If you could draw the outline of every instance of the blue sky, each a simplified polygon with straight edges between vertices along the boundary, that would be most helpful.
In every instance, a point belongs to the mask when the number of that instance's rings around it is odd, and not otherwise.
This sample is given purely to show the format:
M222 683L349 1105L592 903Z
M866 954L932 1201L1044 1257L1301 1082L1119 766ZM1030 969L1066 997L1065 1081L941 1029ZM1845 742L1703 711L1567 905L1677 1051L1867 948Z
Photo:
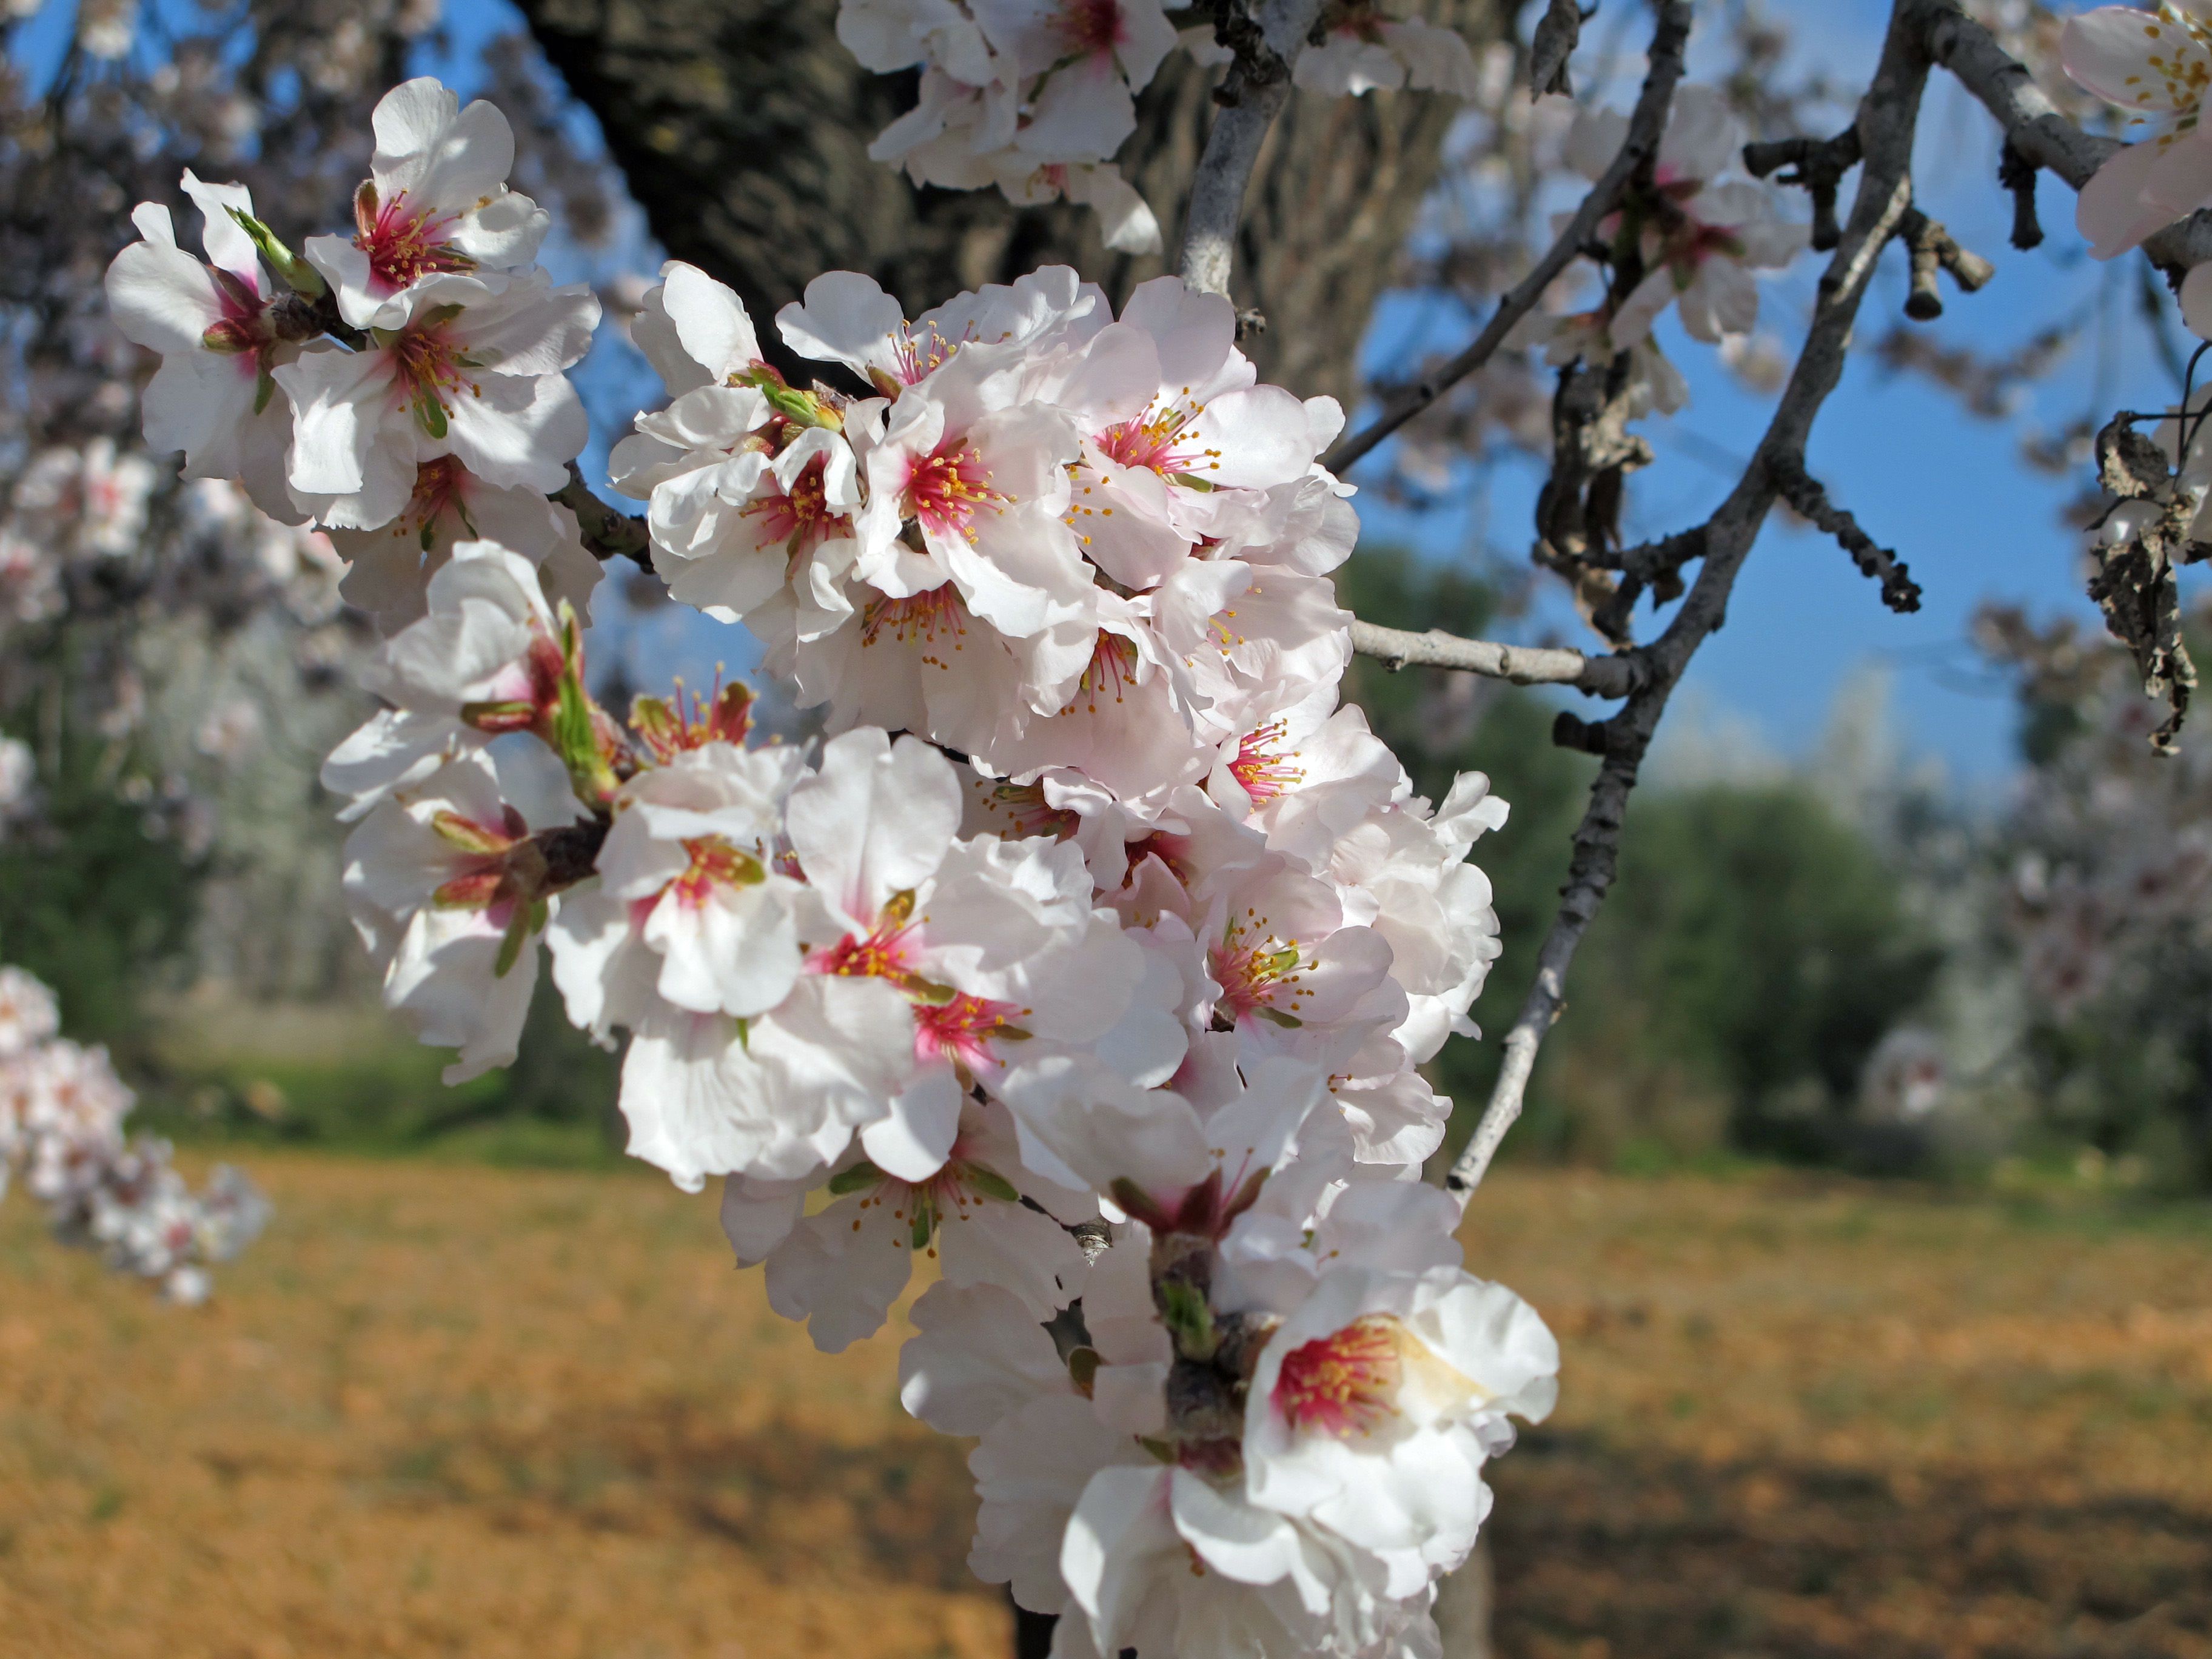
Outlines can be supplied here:
M2034 474L2017 457L2023 430L2056 430L2091 410L2154 406L2177 393L2134 313L2135 268L2096 266L2072 233L2072 193L2047 178L2041 191L2048 240L2031 255L2007 246L2011 204L1994 182L1997 144L1990 121L1940 74L1922 119L1916 174L1921 204L2000 268L1996 281L1976 297L1947 294L1947 315L1928 327L1942 341L2000 356L2062 319L2076 341L2055 373L2028 387L2007 422L1974 421L1949 396L1916 379L1894 379L1861 353L1823 415L1809 455L1814 471L1874 536L1907 559L1926 596L1917 615L1893 616L1835 544L1808 532L1771 526L1740 579L1726 628L1706 644L1687 677L1684 694L1747 746L1802 757L1817 742L1841 688L1863 684L1869 664L1887 668L1903 742L1976 791L1997 786L2013 764L2011 704L1966 642L1972 612L1992 598L2094 619L2080 591L2078 538L2059 526L2057 512L2083 480ZM1693 386L1690 408L1648 427L1661 460L1632 482L1628 532L1639 538L1698 522L1719 501L1765 422L1771 402L1747 394L1704 349L1668 324L1662 337ZM1409 542L1432 557L1525 559L1537 470L1498 467L1464 501L1416 515L1365 501L1370 536ZM752 656L744 635L671 606L634 617L605 605L599 649L621 653L640 680L710 674L718 659L741 672ZM1796 30L1797 60L1820 64L1837 86L1863 86L1877 54L1887 0L1777 0L1771 9ZM609 331L582 377L595 422L592 472L633 410L657 398L657 383L632 349ZM417 65L469 86L482 43L520 21L506 0L448 0L445 43ZM603 279L623 266L650 271L659 259L635 214L611 251L549 247L548 260L562 277ZM1766 287L1762 322L1791 342L1802 332L1820 262L1809 258ZM1861 337L1870 343L1900 317L1905 281L1902 249L1890 251L1862 318ZM72 0L49 0L18 41L17 58L38 81L39 59L66 41ZM1588 643L1562 598L1552 595L1516 626L1521 635ZM1385 355L1409 320L1401 310L1379 327L1370 351ZM1626 103L1642 59L1627 50L1612 100ZM1615 9L1635 35L1645 27L1640 7ZM1429 345L1454 349L1468 325L1455 337L1430 332ZM590 118L578 111L579 136L592 137Z

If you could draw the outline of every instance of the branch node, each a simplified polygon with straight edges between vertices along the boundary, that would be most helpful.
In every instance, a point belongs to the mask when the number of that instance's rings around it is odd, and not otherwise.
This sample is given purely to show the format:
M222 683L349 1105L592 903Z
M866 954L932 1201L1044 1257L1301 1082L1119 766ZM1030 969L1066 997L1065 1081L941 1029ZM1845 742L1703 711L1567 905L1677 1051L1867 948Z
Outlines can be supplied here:
M1898 233L1906 243L1911 259L1911 291L1904 308L1907 316L1917 321L1930 321L1941 317L1944 310L1936 280L1937 270L1948 270L1962 292L1975 293L1996 274L1990 262L1961 247L1942 223L1914 207L1900 219Z
M1816 252L1832 252L1841 241L1841 228L1836 214L1841 180L1863 158L1862 142L1856 125L1826 140L1803 137L1747 144L1742 154L1746 168L1756 177L1765 178L1786 165L1794 170L1777 179L1778 183L1807 189L1814 211L1809 246Z
M623 513L600 500L586 486L577 465L569 463L569 481L548 498L568 509L574 515L583 545L602 562L615 558L629 558L647 572L653 572L649 535L645 520Z

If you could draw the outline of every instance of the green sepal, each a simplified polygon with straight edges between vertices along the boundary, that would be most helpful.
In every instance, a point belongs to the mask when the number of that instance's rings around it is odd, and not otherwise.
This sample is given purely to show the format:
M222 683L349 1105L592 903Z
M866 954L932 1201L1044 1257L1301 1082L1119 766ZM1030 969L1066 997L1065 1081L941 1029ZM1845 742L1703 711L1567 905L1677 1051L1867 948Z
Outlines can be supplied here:
M963 1166L970 1186L985 1195L1007 1202L1019 1202L1020 1195L1017 1188L1003 1176L984 1165L969 1164Z
M1200 493L1212 493L1217 487L1212 482L1194 475L1182 472L1174 472L1167 474L1167 482Z
M1071 1380L1078 1390L1086 1397L1091 1396L1096 1375L1103 1359L1097 1350L1088 1346L1077 1346L1067 1354L1066 1364Z
M270 369L265 364L258 368L253 411L256 416L262 414L268 406L276 389L276 386Z
M543 925L548 911L542 897L527 904L519 904L515 907L495 962L495 978L503 978L514 967L529 937Z
M232 205L226 209L231 218L246 232L271 270L294 290L312 299L319 299L329 292L326 282L314 267L295 253L261 221Z
M562 657L563 663L551 725L553 745L569 775L574 793L587 805L597 806L611 799L619 784L601 746L595 708L583 686L580 630L573 606L564 599L560 611Z
M1302 1029L1303 1021L1296 1017L1263 1005L1254 1010L1257 1016L1285 1029L1294 1030Z
M1158 1437L1140 1436L1136 1437L1139 1446L1158 1462L1173 1466L1178 1461L1175 1449L1169 1442Z
M826 1184L826 1189L831 1195L843 1195L880 1182L884 1177L882 1171L870 1162L864 1160L832 1176Z
M1164 1304L1163 1319L1174 1339L1177 1352L1186 1358L1202 1362L1212 1358L1220 1345L1212 1311L1204 1296L1191 1285L1174 1279L1165 1279L1157 1286Z

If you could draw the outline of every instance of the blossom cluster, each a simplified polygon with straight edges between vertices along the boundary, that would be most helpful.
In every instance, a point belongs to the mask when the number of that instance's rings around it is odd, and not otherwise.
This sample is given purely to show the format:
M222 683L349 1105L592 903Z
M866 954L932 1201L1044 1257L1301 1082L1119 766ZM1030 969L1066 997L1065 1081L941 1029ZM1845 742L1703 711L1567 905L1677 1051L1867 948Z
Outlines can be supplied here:
M167 1143L149 1137L127 1139L123 1124L135 1101L102 1050L58 1037L58 1009L52 990L19 967L0 967L0 1196L15 1178L45 1207L58 1237L99 1250L116 1269L158 1281L170 1300L197 1304L210 1294L209 1267L233 1258L260 1233L270 1210L265 1200L242 1171L219 1165L204 1190L195 1194L170 1162Z
M555 287L534 260L550 216L504 184L515 149L507 118L482 100L467 106L433 79L399 86L376 106L371 177L356 192L353 234L312 237L297 255L258 220L245 187L204 183L188 171L181 185L203 217L203 260L181 248L167 208L143 203L132 216L143 240L118 254L106 278L110 313L122 333L162 360L142 400L149 448L183 453L185 477L235 480L262 512L281 523L319 525L349 562L343 595L388 631L422 614L423 587L458 541L494 534L534 565L549 595L584 607L600 574L567 509L550 501L589 434L584 410L565 374L587 349L600 307L586 286Z
M1597 227L1616 277L1595 308L1561 317L1532 313L1511 337L1515 345L1541 345L1553 366L1582 357L1600 363L1627 353L1644 405L1669 414L1687 403L1687 386L1651 335L1658 318L1672 304L1692 337L1717 345L1743 339L1756 325L1759 302L1755 271L1784 269L1808 243L1808 228L1783 217L1775 190L1747 176L1730 176L1741 155L1745 135L1723 90L1690 83L1676 89L1647 191L1635 191ZM1629 117L1613 109L1577 108L1565 140L1563 161L1593 182L1610 167L1628 137Z
M819 365L804 386L778 367L732 291L672 262L632 325L670 395L612 453L616 487L645 502L652 562L677 599L748 629L826 736L805 745L763 738L744 685L637 698L620 718L592 696L577 594L473 507L416 568L366 678L386 706L329 757L323 781L346 802L345 895L392 1006L455 1056L449 1081L512 1060L543 974L578 1027L623 1054L620 1101L633 1151L690 1190L720 1177L722 1223L741 1263L763 1263L769 1302L831 1352L877 1332L926 1262L901 1375L908 1409L947 1432L978 1436L976 1571L1059 1623L1064 1653L1431 1653L1436 1582L1466 1559L1490 1501L1480 1470L1552 1401L1557 1346L1525 1304L1462 1267L1453 1200L1419 1179L1449 1111L1419 1070L1468 1018L1498 945L1488 881L1467 854L1506 810L1472 774L1431 804L1340 693L1350 641L1330 576L1358 536L1347 488L1317 465L1342 413L1258 381L1226 299L1158 279L1120 307L1063 268L958 296L915 318L867 277L831 272L775 319L781 362ZM325 520L494 418L459 387L519 340L544 391L577 352L495 307L544 301L521 276L463 305L446 269L380 295L368 210L355 246L308 245L353 347L311 340L271 372L290 398L292 501ZM387 381L341 422L335 398L431 313L470 342L452 382ZM510 484L479 471L483 448L439 452L499 489L553 488L523 461L575 452L561 428L514 421ZM349 496L301 489L337 431L362 481Z
M1157 216L1111 160L1136 127L1135 100L1180 44L1201 65L1226 64L1232 56L1210 25L1178 31L1159 0L839 0L837 39L865 68L884 74L920 69L917 100L872 143L871 159L900 165L915 183L963 190L997 186L1010 203L1030 206L1065 199L1095 210L1107 247L1127 253L1158 253L1163 246ZM1465 40L1449 28L1384 16L1375 0L1349 0L1328 7L1315 44L1299 56L1293 72L1299 88L1330 96L1405 87L1474 97L1481 82Z

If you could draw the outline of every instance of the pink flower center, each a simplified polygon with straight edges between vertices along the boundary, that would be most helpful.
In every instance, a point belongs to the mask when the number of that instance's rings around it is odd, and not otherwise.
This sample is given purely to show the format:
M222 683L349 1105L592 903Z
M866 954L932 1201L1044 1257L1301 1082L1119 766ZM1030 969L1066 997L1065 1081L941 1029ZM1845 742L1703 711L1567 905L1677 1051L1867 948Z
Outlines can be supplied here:
M848 1173L852 1186L842 1186L833 1177L831 1192L870 1188L860 1200L851 1230L861 1231L870 1211L887 1208L895 1224L894 1246L937 1256L936 1237L947 1221L963 1221L989 1201L1018 1202L1018 1191L989 1166L975 1160L964 1136L957 1139L939 1173L918 1184L904 1182L861 1164Z
M453 399L464 389L471 396L481 396L481 389L468 378L463 343L448 333L451 316L406 331L392 340L390 349L394 367L394 390L398 403L421 405L434 403L450 414Z
M1073 54L1081 55L1106 54L1127 40L1127 32L1119 0L1064 0L1054 19L1055 28Z
M959 993L940 1006L917 1004L915 1008L916 1057L924 1061L942 1058L974 1070L994 1066L994 1042L1025 1041L1030 1035L1009 1018L1024 1016L1030 1012L1011 1003Z
M448 246L445 239L458 216L418 213L410 207L404 191L380 207L374 205L374 191L366 185L356 198L356 234L353 244L369 257L372 286L385 294L403 289L425 275L440 272L463 272L476 269L476 260Z
M1025 785L1002 783L992 788L986 803L988 811L1006 817L1018 839L1048 836L1061 841L1074 834L1081 823L1079 813L1051 805L1040 782Z
M946 438L933 452L913 460L902 496L902 510L932 532L960 534L972 542L975 537L971 523L979 507L996 511L1009 504L1012 498L991 487L988 472L976 451L963 440Z
M1285 729L1284 722L1277 721L1253 731L1242 740L1237 757L1229 764L1231 774L1256 805L1281 796L1303 781L1304 771L1284 757L1271 751L1271 745L1281 741Z
M782 543L793 560L833 536L850 533L849 516L830 509L826 497L826 456L817 456L793 481L787 493L775 489L771 482L768 489L741 509L743 515L757 518L763 544Z
M1122 635L1102 629L1097 634L1091 658L1078 683L1075 692L1061 712L1073 713L1080 706L1085 712L1096 714L1103 699L1117 704L1124 702L1127 688L1133 687L1139 655L1135 643Z
M1397 1322L1387 1315L1363 1316L1331 1335L1305 1343L1285 1356L1272 1396L1272 1406L1295 1429L1314 1429L1343 1438L1371 1432L1395 1413L1395 1400L1403 1372Z
M959 342L947 342L933 323L917 337L910 324L903 325L894 349L898 366L896 386L878 388L895 397L899 386L915 385L948 360L958 348Z
M1199 435L1190 429L1206 406L1200 404L1185 404L1181 399L1156 406L1146 416L1115 423L1099 434L1095 441L1102 452L1124 466L1150 470L1164 477L1218 469L1219 450L1184 447L1197 443Z
M857 977L879 977L902 981L912 976L912 964L909 959L911 925L900 918L884 919L866 938L847 933L837 945L815 953L808 966L816 973Z
M1298 941L1279 939L1272 933L1267 916L1249 907L1243 917L1231 917L1220 940L1209 948L1211 975L1223 989L1218 1006L1236 1021L1255 1016L1291 1028L1300 1024L1295 1010L1312 993L1303 988L1302 954Z
M899 644L919 644L924 647L923 663L943 669L951 665L941 654L940 634L949 638L953 653L963 650L968 614L955 586L950 581L921 593L903 598L872 600L863 611L862 647L874 646L885 633Z
M690 866L665 890L687 908L696 909L707 904L717 887L736 887L759 884L764 873L758 860L740 849L722 836L712 836L686 840L683 843L690 858Z

